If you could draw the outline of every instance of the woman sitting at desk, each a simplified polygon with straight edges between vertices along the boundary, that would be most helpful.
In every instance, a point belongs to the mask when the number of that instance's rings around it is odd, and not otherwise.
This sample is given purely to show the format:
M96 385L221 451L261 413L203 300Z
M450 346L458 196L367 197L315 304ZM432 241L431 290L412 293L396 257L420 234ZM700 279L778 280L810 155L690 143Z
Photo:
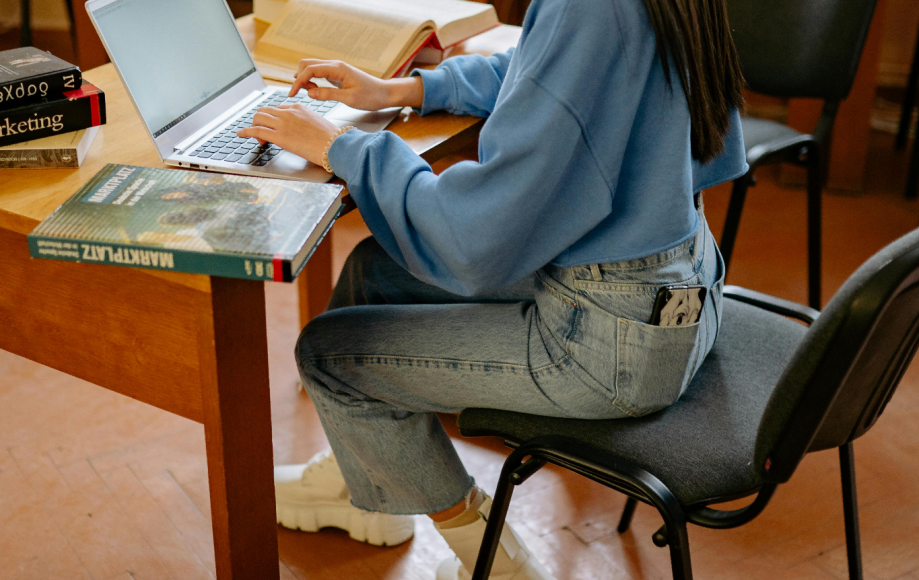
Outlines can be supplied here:
M304 86L313 98L337 100L364 110L411 105L423 115L436 110L487 117L480 133L479 162L463 161L437 174L396 135L342 130L301 106L262 109L239 135L273 142L342 176L374 237L359 244L348 259L326 313L307 324L295 349L304 385L315 405L333 450L304 465L276 468L279 522L309 531L327 525L348 529L353 538L390 546L412 537L412 514L428 514L458 557L440 564L438 579L467 578L473 568L490 502L465 470L435 413L456 413L467 407L486 407L559 417L605 419L642 416L676 402L716 338L721 312L722 264L696 192L744 174L746 166L737 110L742 104L742 79L722 0L533 0L517 48L504 54L449 58L434 71L416 71L410 78L382 81L340 62L303 61L292 93ZM708 291L697 323L673 327L650 324L660 288L680 284L704 286ZM552 578L507 526L491 577L498 580ZM319 88L310 80L319 76L339 84L338 89Z

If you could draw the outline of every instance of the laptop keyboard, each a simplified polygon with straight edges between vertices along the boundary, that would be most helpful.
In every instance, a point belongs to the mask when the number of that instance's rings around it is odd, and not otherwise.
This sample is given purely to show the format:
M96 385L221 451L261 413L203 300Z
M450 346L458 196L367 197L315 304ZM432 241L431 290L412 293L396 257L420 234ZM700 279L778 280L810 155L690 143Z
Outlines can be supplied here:
M236 131L251 126L253 116L260 107L277 106L284 104L301 104L318 113L324 114L337 105L338 101L320 101L312 99L304 94L293 97L288 97L281 93L275 93L265 100L254 105L241 116L230 123L188 155L205 159L220 160L244 165L261 166L267 165L274 157L282 151L280 147L271 143L260 145L256 139L237 137Z

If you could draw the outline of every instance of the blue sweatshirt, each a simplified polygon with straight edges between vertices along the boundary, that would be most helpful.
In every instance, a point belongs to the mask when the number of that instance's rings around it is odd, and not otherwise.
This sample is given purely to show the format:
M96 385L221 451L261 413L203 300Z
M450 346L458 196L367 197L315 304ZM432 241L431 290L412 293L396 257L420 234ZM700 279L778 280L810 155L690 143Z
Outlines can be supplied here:
M689 111L678 79L666 84L652 29L641 0L532 0L517 48L491 57L463 56L448 59L433 71L415 71L423 78L424 100L420 114L442 109L459 114L487 117L480 134L478 162L463 161L437 175L400 138L389 132L370 134L353 129L335 140L328 154L331 167L345 181L369 229L388 254L419 279L457 294L471 295L512 284L547 264L571 266L639 258L672 248L693 236L699 224L692 197L695 192L742 175L747 169L739 118L735 111L723 154L703 166L691 158Z

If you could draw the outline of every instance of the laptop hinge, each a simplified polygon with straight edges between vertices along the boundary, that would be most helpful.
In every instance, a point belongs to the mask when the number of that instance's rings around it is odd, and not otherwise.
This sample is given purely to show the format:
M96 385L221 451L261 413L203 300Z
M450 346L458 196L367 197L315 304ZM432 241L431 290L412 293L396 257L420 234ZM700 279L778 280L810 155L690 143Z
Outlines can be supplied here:
M224 123L243 109L248 107L256 100L265 94L263 91L253 91L253 92L216 118L175 145L173 149L174 153L183 151L198 141L206 135Z

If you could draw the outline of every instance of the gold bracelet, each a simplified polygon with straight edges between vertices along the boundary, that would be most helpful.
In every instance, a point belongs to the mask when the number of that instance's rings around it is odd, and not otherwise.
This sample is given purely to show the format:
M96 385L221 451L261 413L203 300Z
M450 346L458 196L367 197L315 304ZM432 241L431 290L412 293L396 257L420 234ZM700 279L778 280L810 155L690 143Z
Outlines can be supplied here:
M328 154L332 145L337 138L348 131L356 127L350 125L341 128L331 137L324 150L321 159L323 168L330 174L334 172L329 163Z

